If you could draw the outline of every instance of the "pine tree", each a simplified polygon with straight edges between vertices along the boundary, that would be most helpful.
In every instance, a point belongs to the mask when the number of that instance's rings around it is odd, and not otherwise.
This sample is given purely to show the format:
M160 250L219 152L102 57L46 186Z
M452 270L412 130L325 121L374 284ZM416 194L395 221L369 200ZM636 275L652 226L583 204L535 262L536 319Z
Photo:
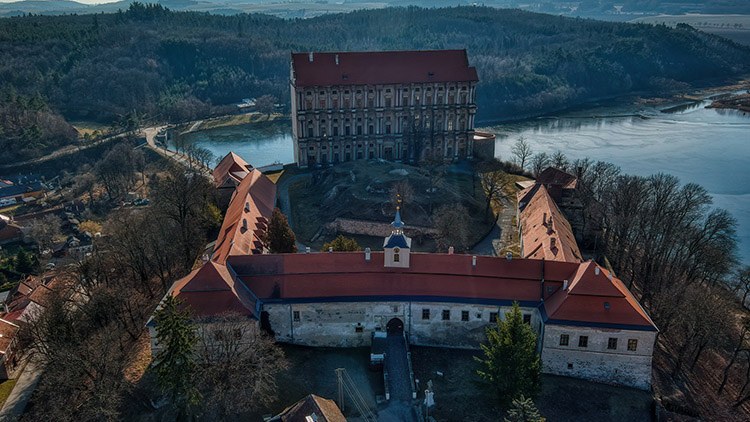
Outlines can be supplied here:
M15 258L15 270L23 275L27 275L31 274L34 270L36 266L35 257L30 253L26 251L22 248L19 248Z
M155 314L155 320L157 335L157 342L162 348L155 357L152 369L156 374L158 383L162 391L179 411L178 421L185 418L190 406L198 403L201 398L201 394L195 386L194 376L197 369L197 364L194 358L195 348L198 338L195 328L190 322L191 314L188 309L180 309L180 301L171 295L167 295L162 304Z
M508 412L508 416L503 420L506 422L546 422L545 418L541 417L538 410L531 399L532 398L527 398L522 395L520 397L513 400L511 409Z
M507 404L515 397L522 395L533 397L539 392L541 385L541 368L538 355L536 351L536 336L529 325L523 322L523 318L518 303L514 302L512 310L506 314L505 322L498 318L496 327L487 327L487 333L488 345L481 345L486 359L475 358L485 366L482 370L477 371L480 376L492 386L500 404Z
M262 243L269 249L271 253L293 253L297 252L296 239L294 232L290 228L287 218L279 208L274 208L271 219L267 228L261 237Z
M353 238L346 237L342 235L338 235L338 237L330 242L324 243L322 250L327 252L331 247L333 251L360 251L361 249L358 244L356 240Z

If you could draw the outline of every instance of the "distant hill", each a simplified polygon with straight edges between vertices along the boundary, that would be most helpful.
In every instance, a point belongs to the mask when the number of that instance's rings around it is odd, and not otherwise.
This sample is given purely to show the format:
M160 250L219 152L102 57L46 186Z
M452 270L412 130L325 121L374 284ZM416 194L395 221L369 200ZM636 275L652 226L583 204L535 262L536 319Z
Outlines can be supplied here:
M118 13L73 16L35 16L0 20L0 90L11 86L24 96L40 92L51 108L69 118L106 121L123 120L136 111L138 119L181 120L203 117L222 105L270 93L289 104L289 51L325 51L466 48L480 78L477 100L480 120L509 119L538 115L595 99L638 92L660 94L723 81L750 72L750 49L684 25L673 29L663 25L619 23L569 18L514 10L483 7L459 7L435 9L391 8L326 15L310 19L283 19L261 14L225 16L191 12L171 12L160 6L136 4Z
M539 2L527 2L516 0L487 0L480 2L469 0L348 0L344 2L335 0L297 0L293 2L282 0L154 0L147 2L158 4L176 11L197 11L228 15L242 13L267 13L282 17L314 17L323 14L386 7L403 7L414 6L430 8L478 4L500 8L519 8L525 10L568 16L591 17L607 20L624 21L650 15L667 14L671 15L692 14L750 14L750 1L744 0L583 0L579 1L559 0L550 0ZM53 15L65 14L106 13L127 9L133 0L125 0L113 3L90 5L68 0L24 0L10 3L0 3L0 16L17 16L26 13Z

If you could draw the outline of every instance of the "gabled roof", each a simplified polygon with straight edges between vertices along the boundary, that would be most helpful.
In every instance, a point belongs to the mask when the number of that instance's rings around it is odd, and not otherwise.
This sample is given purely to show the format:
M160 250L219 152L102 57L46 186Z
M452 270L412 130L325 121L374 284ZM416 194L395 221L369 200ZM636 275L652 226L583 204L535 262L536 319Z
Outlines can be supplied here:
M387 51L365 52L292 53L292 64L295 75L294 85L298 87L344 85L368 85L398 83L421 83L469 81L478 81L476 69L469 66L466 50L433 50L429 51Z
M182 300L184 306L188 306L195 316L201 317L218 315L227 312L234 312L245 315L255 315L255 299L245 286L238 282L227 267L212 261L208 261L202 266L173 284L168 293Z
M536 184L553 185L559 185L566 189L575 189L577 182L577 178L574 176L562 170L552 167L548 167L539 174L536 179Z
M0 354L5 354L12 341L19 329L19 326L12 322L8 321L4 319L0 319Z
M345 422L347 421L334 401L329 399L322 398L313 394L307 396L288 408L278 415L272 418L269 422L308 422L312 421L321 422ZM314 414L316 417L307 419Z
M580 262L582 257L570 225L543 185L538 185L533 188L536 192L520 213L520 224L524 258L546 259L552 261Z
M213 171L213 174L215 181L217 187L223 186L229 178L233 179L237 183L244 179L253 168L253 167L236 154L230 151L219 163Z
M638 329L652 331L658 330L655 325L631 293L620 280L614 277L610 277L610 273L593 262L589 261L580 264L567 290L560 289L544 302L545 318L545 323L564 325L597 325L605 327ZM595 274L598 267L600 274Z
M221 227L212 258L222 265L230 255L240 255L262 253L262 246L258 237L270 219L275 204L276 186L272 181L257 169L253 169L240 183L237 187L232 198Z
M32 182L32 183L17 185L13 185L5 187L0 188L0 198L9 197L20 195L27 193L42 191L45 190L40 182Z

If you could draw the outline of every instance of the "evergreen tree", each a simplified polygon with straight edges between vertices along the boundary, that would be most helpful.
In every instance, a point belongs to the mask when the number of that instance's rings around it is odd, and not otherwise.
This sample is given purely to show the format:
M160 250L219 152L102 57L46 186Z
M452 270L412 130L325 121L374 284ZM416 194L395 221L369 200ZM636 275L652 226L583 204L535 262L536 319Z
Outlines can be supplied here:
M34 256L30 253L24 250L23 248L19 248L15 260L15 270L21 274L28 275L32 273L36 267L36 260Z
M261 240L265 246L272 253L293 253L297 252L296 239L294 232L290 228L287 218L279 208L274 208L271 219L267 228L263 234Z
M194 376L197 369L197 364L194 358L195 348L198 338L195 328L190 322L191 314L188 309L180 309L180 301L171 295L167 295L162 304L161 308L156 311L155 318L158 345L162 347L155 357L152 369L156 374L159 386L179 412L178 420L185 418L190 406L198 403L202 396L195 386Z
M330 242L324 243L322 250L327 252L331 247L333 251L360 251L361 249L355 239L353 238L346 237L342 235L338 235L338 237Z
M545 418L541 417L538 410L531 399L532 398L527 398L522 395L520 397L513 400L511 409L508 412L507 417L503 420L506 422L546 422Z
M524 323L518 303L514 302L512 310L506 313L505 321L498 318L496 327L487 327L487 333L488 345L481 345L486 359L475 358L485 366L482 370L477 371L480 376L492 386L500 404L506 404L515 397L522 395L533 397L539 392L541 385L541 368L538 355L536 351L536 335L528 324Z

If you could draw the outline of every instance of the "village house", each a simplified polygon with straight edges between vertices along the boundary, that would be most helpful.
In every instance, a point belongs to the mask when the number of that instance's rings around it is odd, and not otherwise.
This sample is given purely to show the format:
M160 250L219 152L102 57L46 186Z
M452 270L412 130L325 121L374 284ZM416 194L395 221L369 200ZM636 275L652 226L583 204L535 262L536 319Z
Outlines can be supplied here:
M23 229L22 227L14 223L11 218L0 214L0 245L4 245L23 241L24 238Z
M269 419L268 422L346 422L346 419L334 401L329 399L322 398L316 395L311 394L302 399L279 414Z
M328 52L292 53L290 70L292 122L295 162L302 168L323 166L360 159L383 159L396 161L413 162L428 157L438 157L447 160L473 157L477 70L469 65L466 50L435 50L430 51Z
M197 316L210 316L232 311L254 319L278 341L310 346L353 347L369 345L374 333L389 331L394 327L405 332L411 344L443 347L478 348L488 327L502 317L518 301L525 320L538 335L538 347L544 372L648 389L651 383L651 362L657 328L622 282L593 261L583 261L565 220L548 197L544 186L528 208L534 240L526 242L529 258L497 257L411 252L411 240L402 232L403 222L397 209L391 234L385 238L383 251L264 254L256 236L270 216L275 188L260 174L243 178L234 195L212 259L173 285L168 294L178 296ZM159 349L151 320L152 352Z

